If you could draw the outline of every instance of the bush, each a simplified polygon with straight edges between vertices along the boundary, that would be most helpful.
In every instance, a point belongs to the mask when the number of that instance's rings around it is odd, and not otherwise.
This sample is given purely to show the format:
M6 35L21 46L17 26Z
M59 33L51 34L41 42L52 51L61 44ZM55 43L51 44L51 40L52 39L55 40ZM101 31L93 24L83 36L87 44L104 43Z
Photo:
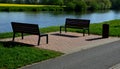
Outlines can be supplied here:
M82 11L87 9L87 5L86 5L85 1L73 1L75 2L70 2L66 5L67 9L68 10L74 11L72 10L77 11Z
M71 11L75 10L75 5L76 7L75 3L71 2L70 2L65 6L67 6L67 10L73 10Z
M80 2L76 2L75 9L75 11L82 11L87 9L87 6L85 2L83 1L78 1Z
M63 11L64 8L63 7L55 6L41 6L37 5L39 6L0 6L0 11L9 11L7 12L12 11Z
M97 3L91 3L90 8L89 6L89 10L98 10L99 7Z

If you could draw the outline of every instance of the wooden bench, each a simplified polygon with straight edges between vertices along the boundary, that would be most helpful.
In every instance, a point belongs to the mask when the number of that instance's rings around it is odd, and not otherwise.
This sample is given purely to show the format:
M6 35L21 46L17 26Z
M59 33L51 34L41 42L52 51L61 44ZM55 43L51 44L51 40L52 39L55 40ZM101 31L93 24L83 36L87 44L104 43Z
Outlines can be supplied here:
M13 31L13 42L14 40L16 32L17 33L21 33L22 37L23 40L23 34L25 33L29 34L38 35L39 36L38 41L38 45L39 45L41 37L46 36L46 42L48 45L48 34L42 34L40 33L38 24L33 24L23 23L15 22L11 22L12 27Z
M65 26L60 26L60 32L61 34L61 29L64 28L65 28L65 32L67 32L67 28L72 28L83 29L83 36L85 36L85 30L88 30L88 36L90 34L89 31L90 20L82 19L76 19L66 18Z

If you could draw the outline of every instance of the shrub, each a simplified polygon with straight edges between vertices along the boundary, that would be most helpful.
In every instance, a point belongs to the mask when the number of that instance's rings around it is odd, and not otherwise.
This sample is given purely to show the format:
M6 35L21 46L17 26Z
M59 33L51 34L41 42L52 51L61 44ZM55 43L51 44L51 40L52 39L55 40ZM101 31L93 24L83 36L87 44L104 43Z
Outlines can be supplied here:
M65 6L67 6L67 10L75 10L75 3L71 2L70 2Z
M80 2L76 2L75 9L75 11L82 11L87 9L87 6L85 2L83 1L78 1Z

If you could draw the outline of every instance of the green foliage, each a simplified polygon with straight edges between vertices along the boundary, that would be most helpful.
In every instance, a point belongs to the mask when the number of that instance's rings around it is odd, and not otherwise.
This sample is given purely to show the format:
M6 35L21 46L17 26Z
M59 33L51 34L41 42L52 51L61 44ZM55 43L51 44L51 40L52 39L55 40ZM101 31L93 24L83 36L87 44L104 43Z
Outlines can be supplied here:
M120 9L120 0L110 0L112 3L112 8L115 9Z
M71 11L75 10L75 5L76 7L75 3L71 2L68 2L67 6L66 4L67 10L71 10Z
M77 11L88 10L86 9L91 10L101 10L113 8L114 9L120 9L119 5L120 7L120 0L14 0L16 1L12 0L0 0L0 3L12 3L27 4L37 4L52 5L58 5L62 7L62 8L66 7L65 10L70 11L70 10L73 11ZM46 10L46 8L45 8L42 10Z
M79 1L77 2L76 0L76 4L75 9L77 11L82 11L87 9L87 6L84 0Z
M85 0L88 6L88 9L93 10L106 9L112 8L111 7L111 1L109 0Z
M38 7L31 7L33 6L29 7L25 7L13 6L0 6L0 11L61 11L65 10L61 7L54 7L50 6Z
M87 9L92 10L96 10L100 7L99 6L96 1L92 1L94 2L88 2L88 3L89 8Z
M64 5L64 0L41 0L41 4L50 5L60 5L60 6Z
M67 9L71 9L77 11L82 11L87 9L92 10L106 9L112 8L111 7L111 1L109 0L72 0L70 1L65 1L69 3L65 3L65 6L66 4Z
M87 5L86 5L85 1L81 0L79 1L75 1L71 2L71 1L67 3L66 8L67 6L67 10L71 10L74 11L72 10L77 11L82 11L87 9Z
M104 2L103 8L111 8L112 5L110 0L103 0L103 4Z

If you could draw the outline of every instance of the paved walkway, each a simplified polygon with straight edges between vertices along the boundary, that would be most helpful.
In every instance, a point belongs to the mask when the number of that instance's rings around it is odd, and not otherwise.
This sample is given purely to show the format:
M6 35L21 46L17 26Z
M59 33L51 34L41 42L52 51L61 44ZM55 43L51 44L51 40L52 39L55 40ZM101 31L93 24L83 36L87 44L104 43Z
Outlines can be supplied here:
M42 37L40 45L38 47L37 44L38 36L35 35L25 36L23 40L22 41L21 37L16 38L15 41L29 44L35 45L35 47L47 49L58 51L62 52L67 54L79 51L85 49L91 48L94 47L107 43L113 42L119 40L120 40L120 38L113 37L105 38L107 39L102 39L101 36L95 35L89 35L91 36L86 35L84 38L83 35L79 33L73 33L69 32L65 33L63 32L60 36L59 32L51 32L53 33L48 33L49 35L49 42L47 45L46 42L45 37ZM10 38L9 39L5 39L2 41L11 41L12 39Z

